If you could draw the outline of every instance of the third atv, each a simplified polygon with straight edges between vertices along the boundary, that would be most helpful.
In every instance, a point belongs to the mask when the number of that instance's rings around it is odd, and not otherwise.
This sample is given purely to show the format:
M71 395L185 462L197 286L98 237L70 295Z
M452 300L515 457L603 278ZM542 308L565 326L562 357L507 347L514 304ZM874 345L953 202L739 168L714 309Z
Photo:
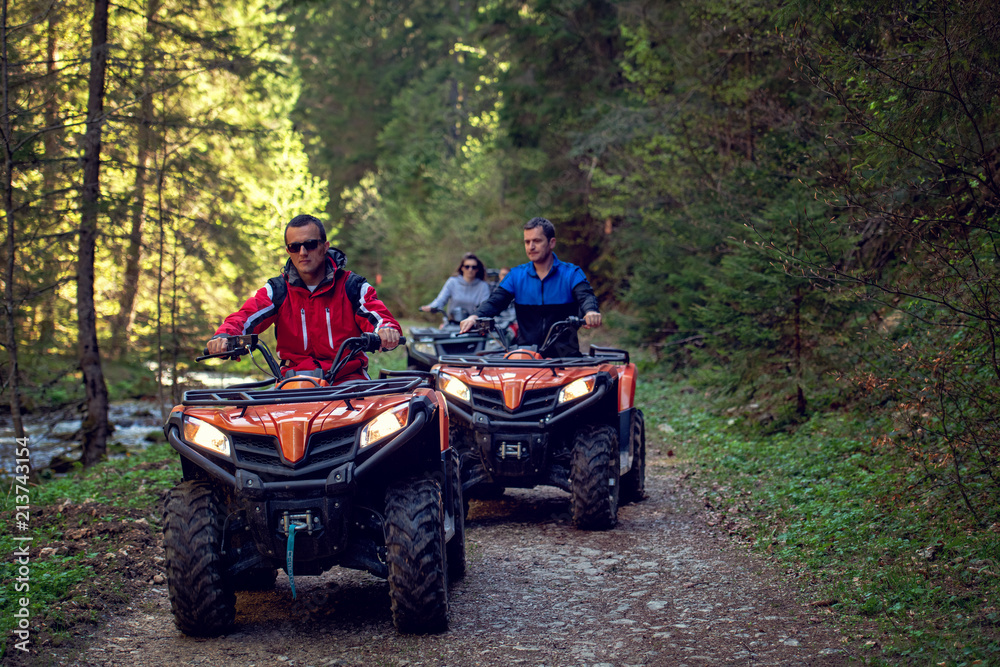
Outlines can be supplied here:
M428 371L444 355L464 355L503 350L516 332L516 325L513 321L497 325L498 335L496 339L482 336L476 332L460 334L460 322L469 314L462 308L454 308L446 314L442 309L434 308L429 312L443 313L444 317L441 327L411 327L408 332L409 338L406 344L408 369Z
M592 345L587 356L544 358L549 346L564 331L581 327L581 319L572 317L554 324L541 346L506 350L497 354L443 356L432 371L448 403L451 426L451 443L460 455L464 497L496 497L507 487L530 488L539 485L551 485L570 492L574 524L581 529L607 529L616 525L619 503L639 501L645 497L645 438L643 412L635 406L636 368L625 350ZM476 325L483 336L496 330L494 320L481 318Z

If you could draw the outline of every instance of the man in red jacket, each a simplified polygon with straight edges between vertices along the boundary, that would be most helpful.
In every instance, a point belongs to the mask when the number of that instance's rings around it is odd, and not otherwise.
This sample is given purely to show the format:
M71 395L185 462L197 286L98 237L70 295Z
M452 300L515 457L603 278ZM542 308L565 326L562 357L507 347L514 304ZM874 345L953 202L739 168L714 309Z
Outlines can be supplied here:
M346 257L340 250L330 247L322 221L310 215L299 215L291 220L285 230L285 245L290 256L281 275L271 279L235 313L227 317L207 346L210 354L226 351L225 336L260 333L274 323L277 343L276 349L286 376L305 371L312 373L328 371L343 339L359 336L363 332L375 332L380 336L383 350L391 350L398 345L401 328L366 279L344 268ZM343 368L335 380L367 379L367 356L360 354Z

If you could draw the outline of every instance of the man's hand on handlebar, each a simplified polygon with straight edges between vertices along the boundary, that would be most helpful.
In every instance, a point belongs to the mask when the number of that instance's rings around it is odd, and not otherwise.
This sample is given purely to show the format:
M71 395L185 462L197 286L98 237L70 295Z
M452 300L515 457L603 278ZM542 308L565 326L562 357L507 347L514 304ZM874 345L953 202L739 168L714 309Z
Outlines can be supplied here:
M584 328L597 328L601 326L602 322L602 317L600 313L595 311L589 311L584 316L585 323Z
M382 342L382 349L386 351L392 350L398 346L400 338L400 333L397 329L390 327L384 327L377 332Z
M461 321L460 326L460 333L466 333L472 329L479 318L475 315L471 315L465 319Z
M228 347L228 338L224 337L210 339L206 345L207 354L218 354L227 351Z

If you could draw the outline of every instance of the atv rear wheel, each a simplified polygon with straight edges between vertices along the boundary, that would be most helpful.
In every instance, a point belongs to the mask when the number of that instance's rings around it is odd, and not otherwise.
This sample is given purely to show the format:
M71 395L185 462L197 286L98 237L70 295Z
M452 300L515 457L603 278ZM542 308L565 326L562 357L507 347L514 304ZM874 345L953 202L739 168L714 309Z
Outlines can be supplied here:
M621 479L620 498L621 503L638 502L645 498L645 457L646 453L645 442L644 417L641 410L636 409L632 416L630 433L633 456L631 468Z
M399 631L408 633L439 632L447 629L448 604L445 565L444 505L440 486L435 480L416 478L392 487L386 493L386 538L389 575L388 579L393 621Z
M577 528L588 530L605 530L616 526L619 492L617 435L614 428L604 425L590 425L579 430L575 435L571 459L570 483L573 520Z
M235 621L235 592L226 580L222 555L223 523L224 516L210 484L200 481L184 481L169 492L165 509L164 530L165 565L170 600L176 627L189 636L217 636L229 630Z

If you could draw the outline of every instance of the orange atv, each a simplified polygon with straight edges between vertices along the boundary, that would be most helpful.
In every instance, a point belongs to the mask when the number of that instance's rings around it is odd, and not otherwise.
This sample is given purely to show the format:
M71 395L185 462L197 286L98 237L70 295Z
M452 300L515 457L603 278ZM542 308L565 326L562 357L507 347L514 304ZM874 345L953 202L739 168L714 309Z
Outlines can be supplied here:
M538 485L553 485L570 493L573 521L580 529L607 529L616 525L619 503L638 501L645 497L645 441L643 413L635 405L636 370L626 351L592 345L587 356L545 359L546 348L564 331L581 327L583 320L573 317L554 323L542 345L537 350L530 347L483 355L443 356L432 371L450 409L452 446L460 453L464 497L498 497L506 487L531 488ZM483 317L476 324L483 336L496 330L494 321Z
M325 377L298 376L283 379L272 354L256 335L230 337L227 352L197 358L234 357L259 352L273 378L218 390L187 390L182 404L173 408L163 430L182 458L183 481L170 491L165 507L164 538L169 595L177 628L192 636L216 636L229 630L235 622L235 591L273 588L278 568L285 568L295 596L294 575L318 575L336 565L362 570L388 580L393 620L400 632L430 632L446 630L448 609L447 581L461 577L465 570L464 520L457 452L449 447L447 410L444 398L419 376L335 383L338 372L353 355L380 349L381 341L375 333L345 340Z

